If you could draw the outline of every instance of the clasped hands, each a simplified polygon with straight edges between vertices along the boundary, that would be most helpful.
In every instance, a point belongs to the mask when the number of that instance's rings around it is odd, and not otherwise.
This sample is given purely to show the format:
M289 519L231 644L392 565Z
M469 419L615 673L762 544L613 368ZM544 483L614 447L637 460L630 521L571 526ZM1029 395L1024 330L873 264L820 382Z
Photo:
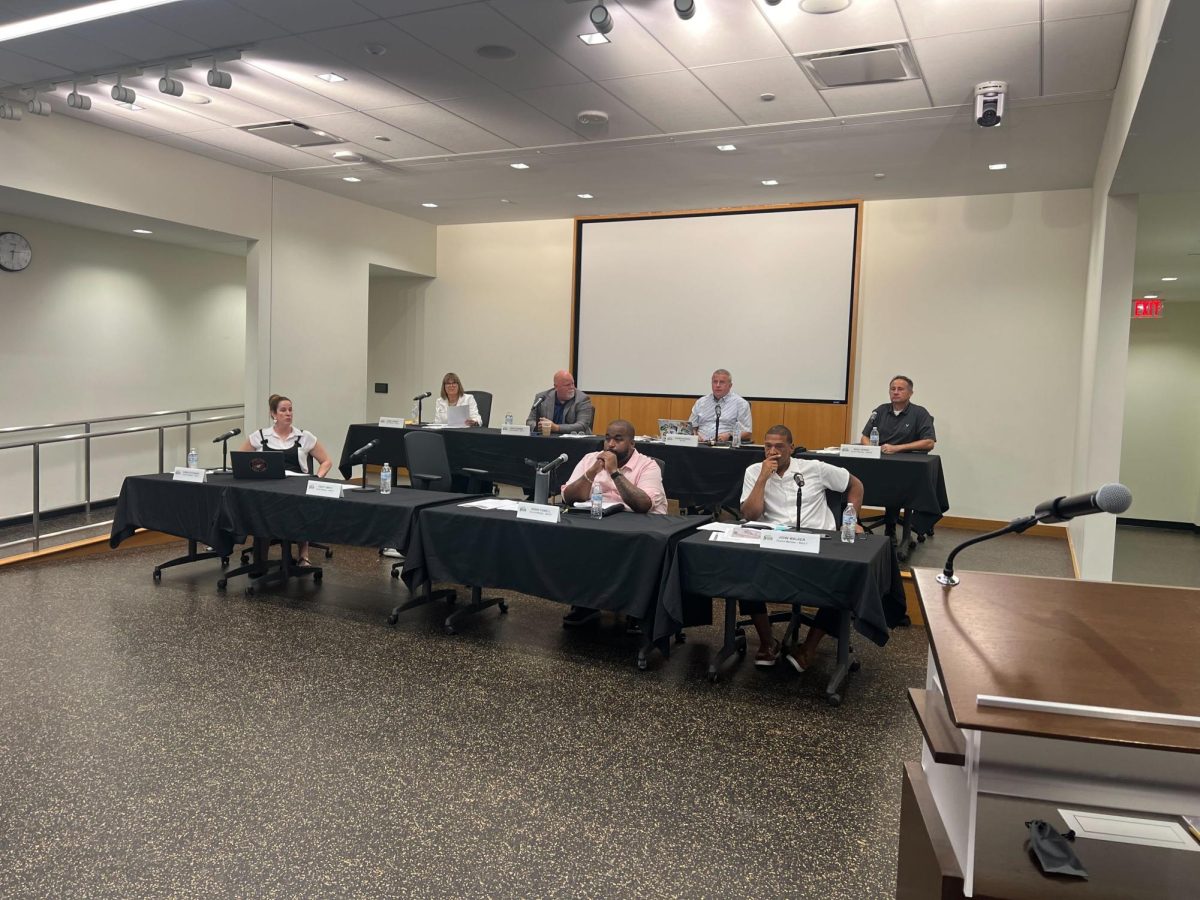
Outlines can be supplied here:
M587 472L587 476L590 481L594 481L595 477L602 471L606 471L610 476L618 470L618 464L616 455L610 451L601 451L597 458Z

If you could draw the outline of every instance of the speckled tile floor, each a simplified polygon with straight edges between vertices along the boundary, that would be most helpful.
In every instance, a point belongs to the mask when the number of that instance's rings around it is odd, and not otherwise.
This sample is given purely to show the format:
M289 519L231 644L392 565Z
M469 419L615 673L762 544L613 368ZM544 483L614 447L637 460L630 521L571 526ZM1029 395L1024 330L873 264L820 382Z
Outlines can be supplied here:
M516 597L508 615L488 610L450 637L441 632L442 605L410 611L391 629L384 615L406 593L374 552L338 547L320 586L302 582L252 599L216 591L214 561L165 571L161 585L151 582L150 567L175 553L171 545L0 569L0 896L570 896L574 897L767 896L859 898L892 896L895 875L901 763L918 755L919 735L903 690L924 680L925 642L921 629L898 629L887 649L856 641L864 668L851 678L844 705L830 709L820 695L833 647L808 674L756 670L748 659L716 686L703 678L719 640L716 629L696 629L672 657L641 673L632 665L637 643L611 617L578 634L560 628L562 605Z

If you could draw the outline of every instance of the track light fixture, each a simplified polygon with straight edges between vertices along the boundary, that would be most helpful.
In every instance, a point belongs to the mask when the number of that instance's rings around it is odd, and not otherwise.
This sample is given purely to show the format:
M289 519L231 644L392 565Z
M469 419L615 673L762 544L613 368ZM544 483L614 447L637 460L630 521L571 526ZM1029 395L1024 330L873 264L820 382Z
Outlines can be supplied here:
M772 6L776 6L780 4L781 0L766 0L767 5Z
M214 59L213 67L207 72L207 82L212 87L222 89L230 89L232 85L232 77L230 73L218 69L216 61Z
M674 0L674 6L676 14L682 19L685 20L692 18L695 12L695 4L694 0Z
M613 21L606 7L601 3L593 7L590 12L590 20L592 25L599 34L608 34L613 29Z
M49 103L39 98L36 96L27 103L26 108L30 114L43 117L49 117L51 114L51 108Z
M19 121L22 117L22 109L12 103L6 102L0 104L0 120Z
M159 89L161 93L177 97L181 97L184 92L183 84L179 80L175 79L170 76L169 67L164 70L164 75L159 81Z
M118 103L123 103L134 104L136 101L136 92L132 89L123 86L121 76L118 76L117 84L111 90L111 98Z
M80 110L87 110L91 108L92 103L91 98L78 93L77 83L72 82L72 92L66 98L67 104L70 108Z

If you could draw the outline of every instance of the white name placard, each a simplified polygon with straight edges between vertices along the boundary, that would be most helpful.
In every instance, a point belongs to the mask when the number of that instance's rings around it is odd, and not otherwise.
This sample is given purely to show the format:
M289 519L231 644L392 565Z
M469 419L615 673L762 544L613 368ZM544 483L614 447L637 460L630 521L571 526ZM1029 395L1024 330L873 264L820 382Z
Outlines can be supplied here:
M881 455L881 448L878 446L874 446L858 444L842 444L840 447L840 455L846 457L857 457L864 458L879 459Z
M204 483L206 480L206 470L202 468L197 468L182 466L176 466L173 471L173 481L183 481L197 483Z
M399 417L386 417L380 416L378 423L378 427L393 428L404 428L404 419Z
M760 545L762 548L787 551L817 554L820 549L821 535L812 533L773 531L768 531L763 533Z
M522 424L502 424L500 430L502 435L519 436L530 436L529 426Z
M694 447L698 447L698 436L694 434L689 434L667 433L663 439L665 444L681 446Z
M517 508L517 518L550 523L559 523L561 514L561 508L557 506L520 502Z
M336 482L327 482L313 479L308 481L306 488L306 496L315 496L327 498L340 499L342 496L342 483Z

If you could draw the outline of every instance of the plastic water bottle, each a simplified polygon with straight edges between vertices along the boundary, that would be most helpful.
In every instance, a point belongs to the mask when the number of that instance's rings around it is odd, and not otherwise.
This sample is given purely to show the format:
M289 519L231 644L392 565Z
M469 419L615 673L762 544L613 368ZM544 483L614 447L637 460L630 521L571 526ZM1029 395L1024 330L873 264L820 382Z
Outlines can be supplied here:
M737 426L732 434L731 441L731 446L734 448L740 448L742 440L742 436L740 426Z
M513 413L509 412L505 414L504 423L506 426L510 426L514 424Z
M848 504L843 513L841 532L841 541L847 543L854 543L856 538L856 529L857 519L855 510L853 506Z
M870 433L869 440L871 446L879 446L880 440L879 432L877 427L873 427Z
M392 470L389 462L385 462L381 470L380 477L380 485L379 489L380 493L385 495L392 493Z
M599 519L603 518L603 512L604 502L603 493L599 484L593 483L590 501L590 516L594 519Z
M187 467L192 468L198 468L198 451L194 448L190 448L187 454Z

